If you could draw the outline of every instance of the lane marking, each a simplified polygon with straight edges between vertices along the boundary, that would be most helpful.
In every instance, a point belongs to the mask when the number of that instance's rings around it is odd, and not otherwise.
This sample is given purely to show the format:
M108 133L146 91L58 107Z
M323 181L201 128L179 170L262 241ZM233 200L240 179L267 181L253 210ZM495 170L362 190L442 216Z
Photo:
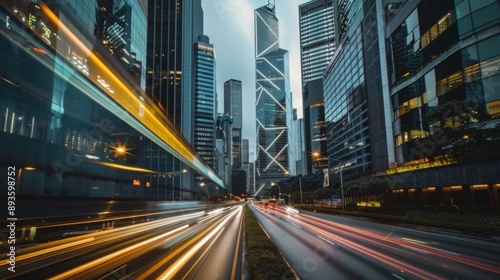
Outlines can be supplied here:
M317 237L325 241L326 242L327 242L333 245L337 245L331 241L324 238L320 236Z
M407 242L412 243L425 248L432 250L434 250L449 254L457 256L459 256L459 254L454 252L449 251L442 249L437 248L430 246L422 244L421 244L407 240L406 240Z
M299 225L292 223L291 224L296 227L301 229L301 227Z
M405 279L393 273L394 274L390 274L393 276L399 279L404 280L405 280Z
M416 251L423 254L429 254L423 250L409 246L400 244L400 246L401 246L408 249Z

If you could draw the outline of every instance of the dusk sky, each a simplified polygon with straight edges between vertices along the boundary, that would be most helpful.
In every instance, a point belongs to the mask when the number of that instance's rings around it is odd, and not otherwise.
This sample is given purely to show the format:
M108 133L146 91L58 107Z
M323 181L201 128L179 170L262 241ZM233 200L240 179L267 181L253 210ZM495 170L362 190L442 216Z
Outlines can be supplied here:
M214 47L216 56L217 86L219 105L218 111L223 112L223 83L230 79L236 79L242 81L243 93L243 138L250 140L250 152L255 152L256 141L255 137L255 61L254 38L254 10L267 4L269 0L202 0L204 15L204 32L209 38ZM275 2L276 11L279 22L280 47L289 51L291 90L293 94L293 107L298 109L299 119L302 115L301 81L300 68L300 55L298 15L298 6L310 0L271 0L271 3ZM252 154L249 161L253 161Z

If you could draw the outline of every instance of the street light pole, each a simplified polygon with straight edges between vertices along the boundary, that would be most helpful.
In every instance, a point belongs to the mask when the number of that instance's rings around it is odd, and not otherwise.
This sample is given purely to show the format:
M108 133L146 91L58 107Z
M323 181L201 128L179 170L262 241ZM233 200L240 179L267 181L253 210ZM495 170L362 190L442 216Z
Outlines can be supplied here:
M299 175L299 185L300 193L301 205L303 205L303 199L302 190L302 186L301 181L302 175Z
M340 161L339 162L339 169L340 175L341 187L342 203L342 210L345 211L345 207L344 192L343 180L342 173L342 169Z
M344 187L342 173L342 165L340 160L335 159L331 159L333 161L338 161L339 172L341 184L341 192L342 208L343 212L345 209L345 202L344 191ZM328 169L328 174L330 171L330 158L329 157L328 164L329 168Z

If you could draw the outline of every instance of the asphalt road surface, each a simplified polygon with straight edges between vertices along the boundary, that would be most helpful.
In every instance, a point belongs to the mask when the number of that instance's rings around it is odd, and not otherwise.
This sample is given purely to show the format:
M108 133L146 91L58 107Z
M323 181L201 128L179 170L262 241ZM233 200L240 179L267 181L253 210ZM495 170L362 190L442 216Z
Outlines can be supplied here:
M5 253L2 253L0 261L0 279L235 279L241 277L242 233L242 205L206 211L192 211L188 213L178 213L174 216L154 219L134 224L131 218L131 224L70 237L15 250L15 272L8 270L11 266Z
M258 206L251 206L252 211L298 276L302 279L462 279L500 279L500 244L492 242L443 233L430 232L323 214L296 210L287 207L265 208Z

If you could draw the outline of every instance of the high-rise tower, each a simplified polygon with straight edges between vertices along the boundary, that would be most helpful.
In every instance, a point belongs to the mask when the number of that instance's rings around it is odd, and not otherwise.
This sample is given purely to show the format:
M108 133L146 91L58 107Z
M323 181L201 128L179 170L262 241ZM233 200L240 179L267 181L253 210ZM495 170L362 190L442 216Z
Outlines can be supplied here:
M291 113L291 99L289 79L288 51L283 49L279 48L278 21L275 11L275 5L268 4L255 10L255 40L256 62L256 113L257 139L257 171L260 177L260 184L271 184L280 180L289 174L289 157L287 119Z
M198 39L198 36L203 34L203 12L200 0L148 0L148 19L147 84L146 88L147 92L157 103L166 114L173 119L175 126L180 129L185 138L193 145L194 139L193 133L194 119L194 87L194 46ZM164 182L157 182L169 186L173 186L172 196L174 200L188 198L189 193L181 190L189 191L192 187L192 172L186 172L181 176L167 176ZM153 166L158 165L162 170L164 165L168 173L177 173L186 169L179 161L169 154L152 150L150 156ZM161 181L162 177L155 177Z
M194 105L194 131L193 133L194 141L193 145L197 153L202 157L205 162L213 168L215 168L215 133L216 119L215 100L216 96L215 85L215 58L213 45L209 43L209 38L206 36L199 36L199 40L195 45L195 62Z
M333 0L314 0L299 6L299 26L301 54L302 76L302 84L304 85L312 80L321 79L325 70L335 51L335 36L334 19Z
M232 143L232 169L242 169L242 149L242 104L242 85L241 81L232 79L224 82L224 112L233 118L232 135L233 136Z
M324 110L323 85L323 74L331 59L335 50L335 32L334 23L333 0L314 0L299 6L299 20L302 74L304 119L304 139L306 154L303 155L306 167L307 173L322 172L322 170L328 167L325 117Z

